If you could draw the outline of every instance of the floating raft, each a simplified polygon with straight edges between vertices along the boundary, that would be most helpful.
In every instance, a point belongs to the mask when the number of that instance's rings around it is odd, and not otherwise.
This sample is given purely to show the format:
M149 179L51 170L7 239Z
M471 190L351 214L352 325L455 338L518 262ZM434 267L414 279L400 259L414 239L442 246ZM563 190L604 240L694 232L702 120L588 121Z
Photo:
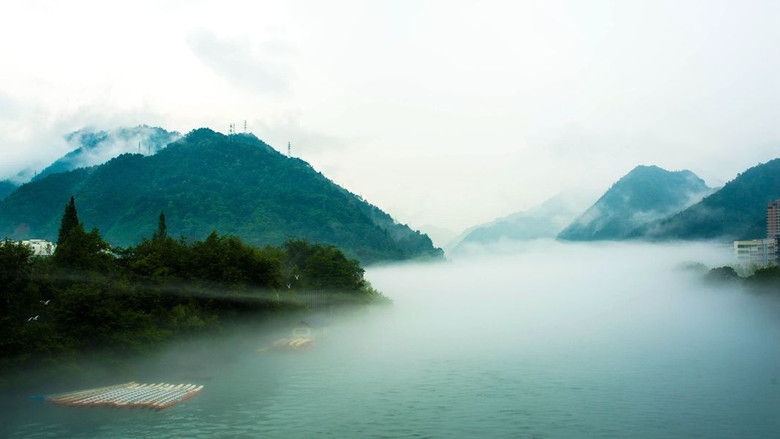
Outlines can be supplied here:
M203 385L185 384L175 385L162 383L156 384L141 384L133 382L123 384L64 393L49 396L44 399L55 403L74 406L101 406L124 407L146 407L158 409L166 408L177 404L194 396L202 390Z
M290 351L302 352L306 351L314 346L314 338L298 337L296 338L285 338L277 340L269 347L258 349L257 353L264 353L270 350L281 351L285 350Z

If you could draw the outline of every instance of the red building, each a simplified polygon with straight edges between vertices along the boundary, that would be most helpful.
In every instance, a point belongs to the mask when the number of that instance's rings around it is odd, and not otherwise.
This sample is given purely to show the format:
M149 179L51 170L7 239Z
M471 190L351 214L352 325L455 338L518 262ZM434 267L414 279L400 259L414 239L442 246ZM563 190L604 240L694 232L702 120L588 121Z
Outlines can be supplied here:
M780 199L772 202L768 203L767 212L767 238L775 238L780 236Z

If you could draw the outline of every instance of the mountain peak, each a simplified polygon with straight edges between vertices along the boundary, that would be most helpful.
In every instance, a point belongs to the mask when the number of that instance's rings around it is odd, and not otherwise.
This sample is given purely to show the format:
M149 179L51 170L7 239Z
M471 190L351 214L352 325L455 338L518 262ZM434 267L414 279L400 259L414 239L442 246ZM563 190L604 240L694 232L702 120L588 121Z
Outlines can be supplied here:
M774 159L768 162L757 165L743 172L719 190L684 210L671 216L646 225L633 232L634 235L652 239L712 239L717 238L738 239L751 239L763 237L765 233L766 221L766 203L780 198L780 159Z
M62 205L71 195L75 195L79 208L80 217L88 227L98 227L107 241L115 245L130 246L151 233L161 210L166 214L169 234L195 240L204 238L214 231L236 235L252 245L279 245L291 237L337 246L350 256L365 262L441 256L441 250L434 248L428 237L394 221L390 216L334 183L301 160L290 160L253 135L245 133L225 135L206 128L194 130L154 155L122 154L104 164L91 168L49 175L21 187L0 203L0 233L20 239L32 236L44 238L56 236L56 228Z
M146 155L152 155L163 149L170 143L180 138L180 134L176 132L169 132L161 128L142 125L130 128L119 128L109 131L89 129L85 128L69 133L63 137L74 149L53 163L32 179L37 180L51 174L64 172L79 168L99 165L105 163L113 158L126 153L134 153Z
M689 170L669 171L657 166L640 165L621 178L590 208L581 216L561 232L558 237L567 240L586 240L621 239L627 236L634 229L646 223L679 211L700 200L711 191L702 179Z

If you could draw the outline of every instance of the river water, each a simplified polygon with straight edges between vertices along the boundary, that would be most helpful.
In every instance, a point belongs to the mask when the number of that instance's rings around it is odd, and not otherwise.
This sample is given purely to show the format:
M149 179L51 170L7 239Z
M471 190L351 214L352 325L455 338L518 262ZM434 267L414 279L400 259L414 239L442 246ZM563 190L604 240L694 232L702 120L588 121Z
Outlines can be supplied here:
M729 261L729 249L715 246L577 245L539 242L437 264L373 267L366 274L375 287L394 300L394 306L341 316L315 316L311 321L328 326L315 348L305 353L255 352L270 341L268 335L250 332L228 338L216 348L190 350L182 346L135 369L126 367L113 382L194 382L206 386L199 395L179 405L164 410L63 407L27 398L27 394L3 394L1 436L18 438L69 437L79 438L167 437L399 438L575 438L780 438L780 303L770 298L752 296L733 287L722 288L703 285L689 261L700 261L711 266ZM79 384L89 388L110 384L104 373L82 376ZM37 391L41 393L69 390L57 382Z

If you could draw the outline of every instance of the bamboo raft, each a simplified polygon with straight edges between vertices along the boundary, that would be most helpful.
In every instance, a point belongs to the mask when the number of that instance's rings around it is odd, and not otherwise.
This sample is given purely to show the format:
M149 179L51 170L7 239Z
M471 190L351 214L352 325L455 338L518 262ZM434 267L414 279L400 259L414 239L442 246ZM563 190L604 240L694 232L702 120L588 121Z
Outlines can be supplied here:
M298 337L296 338L285 338L277 340L270 346L266 348L261 348L256 351L259 353L264 353L270 351L285 351L303 352L309 350L314 346L314 338Z
M180 403L198 394L202 389L203 385L187 384L174 385L162 383L156 384L141 384L133 382L117 385L58 394L49 396L44 399L55 403L73 406L101 406L124 407L146 407L158 409L163 409Z

